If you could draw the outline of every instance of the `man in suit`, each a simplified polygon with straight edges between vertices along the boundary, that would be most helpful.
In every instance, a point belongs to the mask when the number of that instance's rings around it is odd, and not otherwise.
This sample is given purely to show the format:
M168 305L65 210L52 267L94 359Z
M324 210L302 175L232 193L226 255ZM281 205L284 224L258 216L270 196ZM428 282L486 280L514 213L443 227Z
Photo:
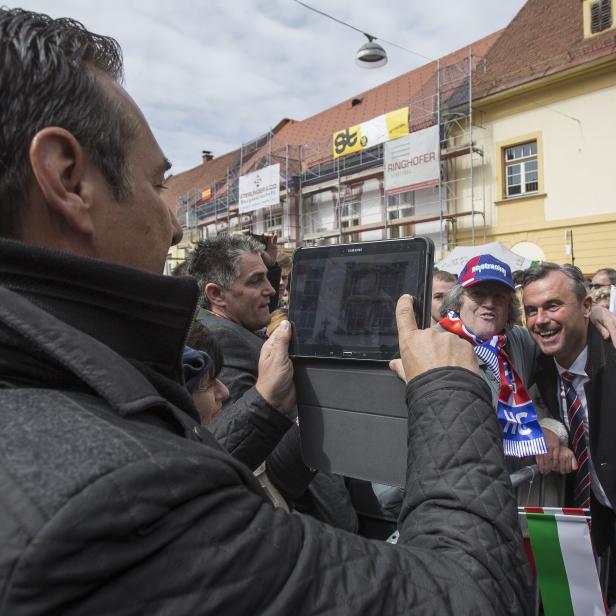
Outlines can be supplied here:
M138 107L121 86L122 54L116 41L88 31L77 21L0 8L0 90L0 384L0 612L11 615L49 613L112 614L353 614L358 616L399 612L527 614L530 595L513 497L496 439L498 428L468 345L453 337L435 342L433 332L417 330L410 297L401 297L397 312L401 354L408 383L408 444L416 459L407 466L407 485L421 487L406 497L398 547L341 533L305 517L274 510L249 470L221 449L200 420L182 377L181 358L199 294L194 280L160 275L171 243L178 243L182 230L161 196L169 164ZM289 330L283 327L264 345L284 373L285 350ZM452 466L450 447L462 453Z
M561 447L558 471L571 474L567 505L591 508L593 522L592 531L596 549L600 554L608 546L614 531L614 504L616 500L616 451L613 445L613 439L616 432L616 415L613 411L616 392L616 352L611 343L604 340L589 320L592 301L585 288L583 274L575 266L546 263L528 270L523 281L523 299L528 328L543 353L535 379L554 418L563 420L569 432L569 447Z
M229 452L260 473L266 469L268 477L288 502L298 509L333 525L353 532L357 530L358 521L342 477L323 473L316 475L302 461L298 426L289 429L290 418L282 417L295 408L295 392L291 376L279 375L277 387L271 388L274 395L267 395L261 384L268 365L267 358L259 356L264 343L262 330L270 321L270 309L275 290L268 279L267 257L270 264L274 259L271 254L266 255L262 244L251 236L225 235L199 242L191 259L188 272L196 277L202 292L202 301L206 308L201 312L200 320L219 339L224 357L220 378L231 393L220 414L210 425L210 429Z
M211 429L228 450L254 469L264 460L263 451L270 451L289 427L291 422L285 415L295 406L295 392L291 365L287 362L288 370L283 374L271 375L266 371L267 357L260 357L264 339L260 332L270 321L270 300L276 293L268 278L268 268L263 259L264 245L250 236L220 234L215 238L199 242L190 260L189 273L197 279L201 293L202 310L198 318L204 326L215 335L223 350L224 362L219 377L231 392L223 407L223 413L213 422Z

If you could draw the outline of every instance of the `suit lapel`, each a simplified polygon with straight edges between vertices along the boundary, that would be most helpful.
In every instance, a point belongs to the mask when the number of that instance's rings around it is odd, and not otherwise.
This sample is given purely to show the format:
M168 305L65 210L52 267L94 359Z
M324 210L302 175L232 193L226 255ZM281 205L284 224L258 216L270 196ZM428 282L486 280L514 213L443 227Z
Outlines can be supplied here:
M562 421L562 414L559 401L557 372L553 358L542 354L539 358L538 363L538 369L536 377L536 381L544 401L550 412L553 418Z

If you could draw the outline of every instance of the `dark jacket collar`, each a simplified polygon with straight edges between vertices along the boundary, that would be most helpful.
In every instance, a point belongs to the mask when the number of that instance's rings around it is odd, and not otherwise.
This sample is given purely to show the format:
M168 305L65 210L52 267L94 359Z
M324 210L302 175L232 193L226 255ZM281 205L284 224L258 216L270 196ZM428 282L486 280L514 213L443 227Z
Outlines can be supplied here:
M198 289L193 279L156 275L95 259L86 258L10 240L0 240L0 285L20 294L42 309L75 328L97 339L130 361L141 362L173 380L181 380L181 355L196 308Z
M26 307L19 311L14 326L0 328L0 381L38 387L50 386L83 389L84 378L65 368L67 361L93 369L89 361L111 364L116 353L126 360L127 372L133 365L146 377L138 385L139 391L129 390L138 381L128 376L122 381L117 374L110 379L118 385L125 381L127 388L121 387L113 407L128 402L132 399L159 394L191 412L192 406L183 388L173 386L181 382L181 356L187 335L195 313L198 291L194 280L156 275L98 260L85 258L9 240L0 240L0 285L30 301L34 308L25 315ZM57 345L66 355L66 360L49 361L35 337L30 340L15 329L20 320L31 325L33 333L45 331L51 336L57 336ZM89 384L91 389L104 388L104 380ZM106 346L113 352L107 357L101 350ZM114 395L110 388L105 398Z

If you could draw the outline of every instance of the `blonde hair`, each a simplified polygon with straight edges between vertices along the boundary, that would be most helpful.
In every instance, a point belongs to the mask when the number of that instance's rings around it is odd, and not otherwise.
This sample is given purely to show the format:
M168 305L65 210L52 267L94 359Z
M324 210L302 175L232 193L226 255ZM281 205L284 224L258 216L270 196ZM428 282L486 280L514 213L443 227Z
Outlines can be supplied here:
M288 309L278 308L271 313L271 320L267 328L267 335L270 336L280 324L280 323L288 318Z

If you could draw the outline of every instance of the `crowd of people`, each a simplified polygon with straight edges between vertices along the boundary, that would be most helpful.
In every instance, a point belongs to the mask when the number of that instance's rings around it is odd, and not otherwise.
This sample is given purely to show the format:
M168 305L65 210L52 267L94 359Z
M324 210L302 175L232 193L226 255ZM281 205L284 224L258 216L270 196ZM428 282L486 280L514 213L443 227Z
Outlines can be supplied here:
M509 266L486 254L472 259L458 277L437 271L433 285L433 328L417 329L411 296L403 295L395 306L400 355L390 366L406 384L409 456L405 489L397 493L398 545L359 536L357 515L344 478L306 467L301 456L292 363L287 355L292 326L285 317L291 260L279 258L275 238L225 235L200 242L177 276L161 276L169 246L179 242L182 230L160 196L168 163L139 108L122 87L122 53L115 40L89 32L77 21L0 8L0 442L0 613L309 614L530 614L531 584L506 457L536 456L543 472L569 473L572 503L592 509L594 537L599 550L612 542L616 498L610 442L614 420L608 410L616 359L616 318L591 300L578 269L547 263L524 273L521 284L526 328L516 325L521 311ZM547 411L542 417L530 390L536 384ZM600 270L591 283L600 284L615 271Z

